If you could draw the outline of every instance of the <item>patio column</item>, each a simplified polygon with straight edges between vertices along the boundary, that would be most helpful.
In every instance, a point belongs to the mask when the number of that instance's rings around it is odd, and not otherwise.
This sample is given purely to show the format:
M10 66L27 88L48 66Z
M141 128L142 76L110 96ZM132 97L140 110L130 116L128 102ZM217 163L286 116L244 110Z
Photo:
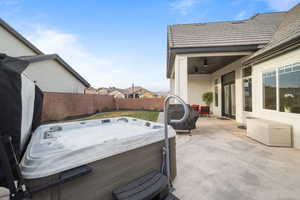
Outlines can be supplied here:
M188 60L187 56L180 56L176 55L175 62L174 61L175 77L175 94L179 96L187 103L188 103Z

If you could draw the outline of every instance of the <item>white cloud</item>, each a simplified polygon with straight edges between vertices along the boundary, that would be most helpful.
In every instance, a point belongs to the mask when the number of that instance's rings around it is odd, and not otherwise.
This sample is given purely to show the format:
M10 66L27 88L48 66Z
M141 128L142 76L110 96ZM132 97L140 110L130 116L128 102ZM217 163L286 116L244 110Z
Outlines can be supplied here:
M59 55L84 77L93 85L99 85L104 83L102 82L110 78L113 70L113 64L110 60L102 58L101 56L90 52L81 44L79 39L76 35L59 31L61 30L48 29L37 26L32 32L26 35L28 39L46 54L50 54L55 53Z
M172 9L176 11L180 11L178 12L183 15L187 15L193 8L196 4L200 3L201 0L177 0L175 1L170 4L171 8Z
M119 69L114 69L116 70L112 70L112 73L121 73L123 71Z
M24 0L0 0L0 6L13 6L21 4L23 1Z
M300 2L299 0L263 0L261 1L265 1L271 9L278 11L284 11L288 10L298 3Z
M243 10L237 14L235 18L235 20L241 20L245 18L247 14L247 11L245 10Z
M47 28L40 26L34 26L33 29L27 30L24 35L35 45L42 51L47 54L55 53L59 55L68 63L94 87L104 87L113 86L123 88L129 87L133 82L137 85L140 85L154 91L164 91L168 89L166 80L161 80L159 79L154 81L153 78L148 78L147 71L141 74L136 71L134 67L141 67L139 63L125 62L120 62L121 57L117 55L113 58L106 58L100 53L90 51L80 40L78 36L74 34L55 29Z

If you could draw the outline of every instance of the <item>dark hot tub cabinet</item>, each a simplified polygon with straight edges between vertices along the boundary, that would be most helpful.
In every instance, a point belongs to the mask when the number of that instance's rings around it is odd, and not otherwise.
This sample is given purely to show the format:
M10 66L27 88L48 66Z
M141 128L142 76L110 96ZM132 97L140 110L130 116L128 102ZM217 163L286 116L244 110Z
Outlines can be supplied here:
M93 200L97 199L101 200L124 199L121 194L124 190L120 189L131 181L137 179L141 184L142 178L145 174L155 179L165 168L163 149L164 145L164 125L157 123L126 117L122 117L75 122L40 125L43 97L42 92L32 81L28 79L24 71L30 63L20 59L12 58L0 53L0 118L2 122L0 126L0 185L10 189L11 199L20 199L24 198L38 200ZM176 133L172 127L168 126L168 135L170 159L171 181L176 177ZM165 180L165 175L158 180ZM166 182L161 182L163 186Z

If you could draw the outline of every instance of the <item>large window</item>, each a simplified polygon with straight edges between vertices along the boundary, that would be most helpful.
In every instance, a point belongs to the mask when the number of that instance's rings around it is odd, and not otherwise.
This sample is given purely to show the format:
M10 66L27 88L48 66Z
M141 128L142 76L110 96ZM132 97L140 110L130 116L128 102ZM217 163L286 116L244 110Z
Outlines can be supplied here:
M214 98L215 102L215 106L218 107L218 79L215 79L215 93L214 91L215 97Z
M251 74L252 76L252 71L251 67L247 67L242 70L243 80L243 87L244 105L244 111L252 112L252 81Z
M277 108L277 101L276 82L277 80L276 75L276 71L273 71L269 72L263 73L263 108L272 110L276 110Z
M244 111L252 112L250 111L252 111L252 79L250 78L248 79L244 79L243 81L244 97Z
M278 74L279 80L279 110L283 112L298 113L300 113L300 63L293 64L295 65L279 68Z

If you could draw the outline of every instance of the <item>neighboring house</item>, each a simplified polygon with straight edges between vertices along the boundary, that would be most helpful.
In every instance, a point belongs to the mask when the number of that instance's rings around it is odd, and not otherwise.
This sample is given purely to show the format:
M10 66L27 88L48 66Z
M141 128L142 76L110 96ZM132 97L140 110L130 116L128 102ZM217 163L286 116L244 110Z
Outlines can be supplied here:
M111 95L115 97L116 98L127 98L128 93L127 90L122 89L114 87L105 88L103 87L98 89L98 93L101 95Z
M97 89L98 93L98 94L103 95L108 95L109 93L109 88L99 88Z
M87 88L85 90L85 94L99 94L98 90L92 87Z
M149 91L147 91L143 92L140 96L140 98L158 98L158 95L154 93Z
M85 88L90 87L89 83L84 79L70 66L56 54L51 54L49 55L40 55L20 57L19 58L26 60L30 62L30 64L26 70L25 69L25 74L32 80L40 87L42 91L47 92L77 93L84 94Z
M135 87L131 87L126 89L128 92L128 98L133 98L134 95L135 97L136 98L157 98L158 96L158 95L142 87L138 86L133 86Z
M214 115L231 117L243 123L248 116L257 117L286 123L293 125L293 140L295 148L300 148L300 23L300 3L287 12L279 12L258 14L247 20L207 23L183 24L168 26L168 53L167 76L170 80L170 92L179 95L188 103L204 105L202 94L206 92L214 92L214 101L211 107Z
M133 88L131 87L126 89L122 89L114 87L104 88L105 87L101 88L98 89L98 93L104 95L112 95L116 98L133 98L133 96L136 98L157 98L158 96L158 95L142 87L138 86L137 86Z
M116 98L127 98L127 91L122 89L118 89L116 88L109 92L109 95L112 95Z
M169 94L169 92L165 92L160 91L156 92L155 93L159 96L156 98L166 98Z
M30 79L36 82L43 92L53 92L76 93L84 93L85 88L90 87L90 84L83 78L69 65L65 62L62 58L55 54L47 55L44 54L36 47L1 19L0 20L0 53L4 53L9 56L18 57L29 61L30 63L29 67L27 68L25 72Z

